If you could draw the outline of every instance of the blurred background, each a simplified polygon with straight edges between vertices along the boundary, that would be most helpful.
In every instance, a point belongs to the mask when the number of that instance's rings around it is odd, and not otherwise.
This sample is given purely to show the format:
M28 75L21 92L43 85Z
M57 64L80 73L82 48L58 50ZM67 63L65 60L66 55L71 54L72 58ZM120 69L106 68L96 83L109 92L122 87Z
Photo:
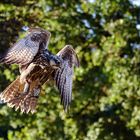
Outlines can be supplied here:
M19 39L24 36L26 27L41 27L50 31L52 34L49 46L49 50L56 54L66 44L72 44L78 54L81 64L80 68L75 69L75 72L73 88L73 99L70 111L68 114L64 113L62 105L60 103L59 93L52 83L48 85L44 85L39 101L36 114L31 115L21 114L18 110L17 112L3 104L0 105L0 140L140 140L140 1L138 0L53 0L0 0L0 52L2 52L8 48ZM0 91L2 92L15 78L19 74L17 65L8 66L6 65L0 65Z

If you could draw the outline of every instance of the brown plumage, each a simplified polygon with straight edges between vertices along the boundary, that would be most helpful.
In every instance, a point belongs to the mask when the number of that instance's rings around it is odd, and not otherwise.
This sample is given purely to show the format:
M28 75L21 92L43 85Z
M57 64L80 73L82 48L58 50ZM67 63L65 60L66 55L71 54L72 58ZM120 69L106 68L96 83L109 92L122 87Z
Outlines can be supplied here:
M61 102L63 105L66 112L72 99L72 85L73 67L74 65L79 66L79 61L77 56L74 50L71 45L67 45L56 55L51 54L46 48L46 45L48 45L48 38L44 34L49 32L39 29L33 28L35 29L30 29L31 33L14 45L14 47L9 50L8 51L5 56L0 60L4 63L6 63L11 64L16 63L20 65L20 71L21 73L14 82L11 83L2 93L0 97L0 99L4 101L6 103L11 107L15 107L15 110L20 109L22 113L23 112L28 113L30 112L33 113L35 112L38 99L41 90L41 86L45 83L51 79L53 79L55 82L60 92L61 100ZM24 59L23 61L23 53L27 53L27 56L24 56L25 61ZM29 52L30 55L28 55ZM19 46L21 45L22 47Z
M1 58L1 63L13 64L15 63L20 65L21 67L26 66L32 62L34 58L37 54L39 52L42 50L47 49L48 47L49 40L51 35L47 30L45 30L38 28L32 28L28 30L28 32L27 36L20 40L16 43L7 51L3 54L3 58Z

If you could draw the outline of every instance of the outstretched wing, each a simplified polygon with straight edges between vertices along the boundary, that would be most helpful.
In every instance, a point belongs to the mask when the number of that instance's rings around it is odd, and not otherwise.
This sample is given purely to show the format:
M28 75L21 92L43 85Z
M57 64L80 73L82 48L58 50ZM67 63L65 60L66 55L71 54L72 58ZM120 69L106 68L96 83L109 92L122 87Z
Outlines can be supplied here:
M14 46L9 49L3 56L0 61L1 62L9 64L13 64L14 63L24 65L29 64L34 58L40 48L40 44L42 43L44 45L43 43L47 43L47 38L44 38L46 30L44 33L37 31L36 32L31 30L30 34L29 34L24 38L20 40L16 43L15 42ZM49 35L51 34L46 34Z
M72 81L73 71L73 67L74 65L78 67L79 65L79 61L77 56L74 50L71 45L66 45L57 55L63 59L63 62L61 68L56 70L54 73L54 79L56 82L56 84L60 92L61 100L62 105L63 103L64 109L66 112L68 108L68 107L71 102L72 98Z

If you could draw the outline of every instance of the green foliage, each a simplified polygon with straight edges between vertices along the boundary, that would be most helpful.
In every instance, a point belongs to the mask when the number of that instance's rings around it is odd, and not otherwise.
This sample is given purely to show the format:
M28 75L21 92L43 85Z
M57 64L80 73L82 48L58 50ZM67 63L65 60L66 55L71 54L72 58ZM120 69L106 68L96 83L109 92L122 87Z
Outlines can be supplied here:
M43 90L40 97L36 114L32 115L21 114L20 112L15 112L14 109L9 108L5 105L0 105L0 140L29 140L33 139L46 140L78 140L140 140L140 53L140 48L135 47L140 41L135 27L136 23L136 15L137 9L131 5L128 0L95 0L94 2L90 2L83 0L53 0L55 1L47 0L11 0L1 0L0 5L0 48L1 52L8 48L14 42L25 34L22 30L23 26L35 27L39 26L48 30L52 33L49 48L54 54L58 51L66 44L72 44L79 56L81 64L80 68L75 69L74 83L73 88L73 100L70 112L65 114L62 107L57 89L51 84L43 86ZM16 65L10 66L0 65L0 91L3 91L6 86L18 75L18 69Z

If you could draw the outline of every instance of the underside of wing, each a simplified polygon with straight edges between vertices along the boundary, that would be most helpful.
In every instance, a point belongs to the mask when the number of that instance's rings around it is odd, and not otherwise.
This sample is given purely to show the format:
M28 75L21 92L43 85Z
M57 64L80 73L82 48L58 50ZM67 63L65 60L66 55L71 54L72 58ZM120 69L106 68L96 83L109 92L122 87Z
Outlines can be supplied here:
M29 30L29 34L27 36L20 40L16 43L7 51L2 55L0 55L0 63L5 63L10 64L17 63L15 64L25 65L29 64L34 58L40 50L47 48L49 41L51 35L49 31L38 28L32 28Z
M56 85L58 88L60 92L61 100L62 105L63 103L64 109L66 112L71 102L72 98L72 84L73 68L74 64L75 66L79 66L79 61L77 56L73 48L71 47L73 46L68 45L66 46L59 52L58 53L57 55L63 59L63 62L61 68L56 70L54 73L54 80L56 81Z
M24 38L20 40L16 43L15 43L13 47L12 47L5 53L4 54L2 58L1 56L1 61L2 63L11 64L15 64L13 63L18 64L25 65L31 62L36 54L37 54L39 47L39 42L35 41L32 41L30 37L30 35L29 35Z

